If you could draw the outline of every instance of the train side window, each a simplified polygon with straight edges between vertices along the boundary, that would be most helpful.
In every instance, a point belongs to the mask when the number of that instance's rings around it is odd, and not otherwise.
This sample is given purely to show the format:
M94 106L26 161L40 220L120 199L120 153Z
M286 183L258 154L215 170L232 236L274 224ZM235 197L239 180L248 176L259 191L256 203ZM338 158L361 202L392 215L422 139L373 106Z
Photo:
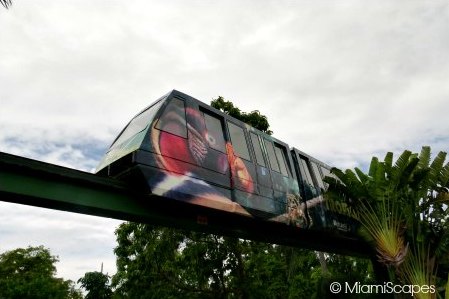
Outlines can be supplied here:
M325 188L324 183L322 179L322 176L318 166L317 163L311 161L311 165L313 169L314 174L315 172L315 177L320 188Z
M187 138L187 129L185 109L185 105L184 101L173 97L165 108L160 118L155 127L156 128L163 131L185 138Z
M283 175L288 177L289 175L288 169L287 167L287 163L284 151L279 145L275 144L275 153L280 167L280 171Z
M271 167L271 169L277 172L280 172L280 169L277 160L274 148L272 143L266 139L264 139L265 147L266 148L270 163Z
M254 133L250 132L251 139L255 153L257 163L262 166L266 168L266 164L264 159L261 145L259 137Z
M321 166L322 177L323 179L323 183L325 187L325 189L327 189L329 185L328 183L324 182L324 178L327 176L333 177L333 174L331 174L330 169L329 169L325 167Z
M324 177L329 176L331 176L331 174L330 170L326 168L321 166L321 171L323 175L323 180L324 178Z
M243 128L240 127L230 122L228 122L228 126L232 145L234 150L237 155L238 156L242 158L251 161L250 156Z
M224 136L222 123L221 120L213 116L206 113L204 113L205 125L206 125L207 133L206 139L210 147L221 152L226 153L226 145Z
M313 185L313 181L307 165L307 161L302 158L301 157L299 163L301 174L303 175L305 182L309 184L309 185Z

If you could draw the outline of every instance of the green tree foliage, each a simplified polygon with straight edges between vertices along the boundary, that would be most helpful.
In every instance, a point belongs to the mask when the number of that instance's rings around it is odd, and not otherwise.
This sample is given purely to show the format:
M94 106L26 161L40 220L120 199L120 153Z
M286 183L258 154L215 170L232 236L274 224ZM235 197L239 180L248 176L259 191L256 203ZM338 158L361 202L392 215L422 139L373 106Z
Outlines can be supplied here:
M116 230L117 246L114 251L117 258L117 272L112 278L112 285L115 289L114 298L121 298L328 298L329 294L329 282L338 279L345 280L356 279L363 282L373 278L369 261L352 258L345 258L335 255L327 255L327 272L323 273L317 254L313 251L208 234L152 226L128 222L120 225ZM219 96L211 105L271 135L266 117L255 111L249 114L243 113L230 102ZM370 298L359 295L357 298ZM344 275L349 272L349 277Z
M239 108L235 107L233 103L224 99L223 97L219 96L218 98L211 101L211 106L215 108L220 110L225 113L240 120L269 135L273 133L269 128L269 124L266 116L261 114L257 109L249 113L242 112Z
M116 230L118 244L114 251L117 257L117 272L112 279L112 284L115 289L115 298L322 298L330 298L329 285L332 281L369 283L373 281L371 263L367 260L335 255L327 255L328 273L323 274L317 256L314 251L207 234L166 228L160 228L148 225L133 223L123 223ZM373 298L359 293L356 298Z
M105 299L112 298L112 291L111 287L109 283L110 278L108 275L101 272L93 271L95 272L88 272L81 278L78 281L84 289L88 292L84 299Z
M317 282L317 288L315 298L334 298L357 299L388 298L383 295L379 296L378 294L362 293L348 293L334 294L330 292L330 283L337 282L344 286L348 284L352 287L355 283L359 283L362 285L368 285L377 283L373 272L371 260L334 254L326 254L327 268L327 272L320 271L316 271L313 277Z
M117 271L112 280L117 298L309 298L316 288L316 284L311 278L311 270L319 268L319 264L313 252L304 250L208 234L164 228L159 228L143 224L123 223L116 231L118 245L115 250L117 258Z
M51 255L49 250L42 246L34 247L31 246L25 249L20 248L6 252L0 255L0 298L11 299L25 299L29 298L38 299L40 298L45 299L53 298L57 299L62 298L82 298L81 293L75 289L72 281L54 277L56 273L56 268L54 264L58 261L57 257Z
M390 279L412 284L423 285L431 285L436 283L436 268L448 270L449 242L449 215L448 211L449 193L449 163L444 164L446 152L439 152L431 162L431 147L423 147L419 154L408 151L404 151L393 165L393 153L388 153L382 163L375 156L371 162L368 174L363 173L360 169L342 171L335 168L331 171L337 178L328 177L324 180L330 185L327 195L333 207L338 206L340 211L344 211L351 216L359 220L362 225L361 235L372 243L378 254L379 261L390 268Z

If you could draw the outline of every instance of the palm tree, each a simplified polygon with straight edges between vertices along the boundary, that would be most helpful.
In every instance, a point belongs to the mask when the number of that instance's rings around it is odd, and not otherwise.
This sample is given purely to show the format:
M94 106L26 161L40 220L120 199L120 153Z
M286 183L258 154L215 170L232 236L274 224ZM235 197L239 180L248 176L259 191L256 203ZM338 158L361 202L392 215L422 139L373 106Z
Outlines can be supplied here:
M336 178L326 177L325 181L330 185L326 195L330 203L330 209L337 204L346 214L358 220L361 224L360 235L373 244L379 261L390 269L390 278L413 284L422 284L424 280L430 285L435 283L435 270L438 265L440 270L449 267L449 210L447 205L449 201L449 163L444 164L446 152L439 152L431 163L431 152L430 147L423 147L419 155L405 150L393 165L393 154L388 152L382 163L375 156L371 162L368 174L363 173L360 169L342 171L336 168L331 169Z

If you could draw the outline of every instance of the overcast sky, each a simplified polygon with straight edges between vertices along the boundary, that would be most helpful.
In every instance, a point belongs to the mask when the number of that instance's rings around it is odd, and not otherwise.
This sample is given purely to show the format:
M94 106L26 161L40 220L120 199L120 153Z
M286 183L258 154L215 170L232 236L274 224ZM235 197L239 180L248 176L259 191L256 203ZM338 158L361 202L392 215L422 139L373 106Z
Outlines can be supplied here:
M206 103L220 95L233 102L244 111L259 110L267 116L276 137L331 165L343 168L358 166L364 169L374 154L382 158L389 151L399 153L406 149L417 151L424 145L430 145L435 152L449 149L448 101L449 97L449 5L446 1L222 1L218 4L211 1L61 1L15 0L9 10L0 8L0 151L6 152L91 172L113 139L133 116L157 98L175 88ZM58 275L75 281L88 271L99 271L102 261L108 274L115 273L115 260L112 250L116 246L114 232L120 221L4 203L0 203L0 252L30 245L43 245L59 256Z

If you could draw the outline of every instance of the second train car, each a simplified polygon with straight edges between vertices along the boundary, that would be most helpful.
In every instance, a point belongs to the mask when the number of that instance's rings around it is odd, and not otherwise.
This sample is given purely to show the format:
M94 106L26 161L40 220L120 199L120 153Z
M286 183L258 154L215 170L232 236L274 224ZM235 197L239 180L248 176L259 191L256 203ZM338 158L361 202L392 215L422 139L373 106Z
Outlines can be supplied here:
M285 143L250 126L186 94L173 90L150 105L132 119L113 142L97 168L97 173L126 180L135 180L136 171L141 178L138 183L145 185L146 192L169 200L181 201L189 204L268 221L282 223L301 228L335 228L341 231L351 231L351 226L326 209L323 200L322 193L326 188L323 178L330 173L331 167L295 148L291 148Z

